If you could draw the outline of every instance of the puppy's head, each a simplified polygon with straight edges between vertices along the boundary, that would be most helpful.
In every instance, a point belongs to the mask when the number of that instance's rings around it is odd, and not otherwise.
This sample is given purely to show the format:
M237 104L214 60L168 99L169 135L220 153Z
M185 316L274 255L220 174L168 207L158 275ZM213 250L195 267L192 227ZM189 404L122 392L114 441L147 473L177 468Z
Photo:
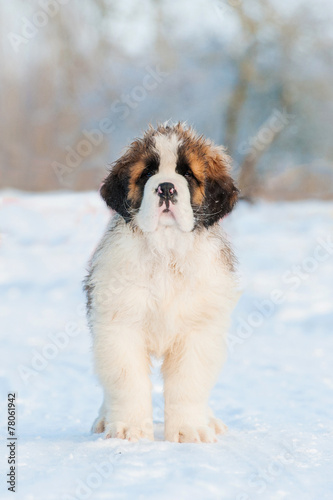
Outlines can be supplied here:
M231 211L237 199L238 191L229 173L230 161L223 148L216 146L210 141L196 135L194 131L179 123L174 126L160 126L156 129L149 128L144 137L133 142L122 157L114 163L112 170L102 185L101 194L107 205L116 211L128 222L133 221L143 232L153 232L160 226L174 226L186 233L200 226L209 227Z

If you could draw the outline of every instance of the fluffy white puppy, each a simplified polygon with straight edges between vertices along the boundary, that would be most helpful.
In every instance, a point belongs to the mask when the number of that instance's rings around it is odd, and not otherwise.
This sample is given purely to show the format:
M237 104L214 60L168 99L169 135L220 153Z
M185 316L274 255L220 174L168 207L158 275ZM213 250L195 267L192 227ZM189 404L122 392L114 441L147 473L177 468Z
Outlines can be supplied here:
M105 436L134 440L145 438L153 439L153 429L150 372L150 355L163 358L163 366L165 405L165 439L178 442L215 442L217 433L224 431L223 423L215 418L208 405L210 392L216 380L226 355L226 336L230 315L236 300L234 258L218 221L231 211L237 199L237 190L229 174L229 158L223 150L180 123L174 126L159 126L156 130L150 127L143 138L133 142L124 154L113 166L101 189L101 195L115 213L90 263L90 270L85 282L88 301L88 319L92 333L95 368L104 390L104 401L93 427L94 432L105 432Z

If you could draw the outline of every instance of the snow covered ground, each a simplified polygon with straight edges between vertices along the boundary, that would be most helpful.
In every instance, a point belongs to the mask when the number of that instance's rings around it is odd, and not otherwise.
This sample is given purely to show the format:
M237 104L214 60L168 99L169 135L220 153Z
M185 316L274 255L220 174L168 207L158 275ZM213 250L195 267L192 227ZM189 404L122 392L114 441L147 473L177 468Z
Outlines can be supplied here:
M238 254L244 292L235 311L230 335L228 360L212 394L211 405L230 430L215 444L174 444L163 441L163 409L162 384L157 363L153 374L154 400L155 442L131 443L119 440L105 440L89 432L101 401L101 391L92 370L89 335L86 327L81 282L85 274L86 263L100 236L108 218L108 213L96 193L35 195L6 191L1 194L0 226L1 354L0 377L1 437L7 438L6 419L7 392L18 393L17 434L18 469L16 494L7 491L5 475L8 471L6 440L1 441L1 498L54 500L77 499L157 499L251 500L264 499L320 500L333 498L332 422L333 398L333 293L333 203L310 202L248 205L243 202L224 223Z

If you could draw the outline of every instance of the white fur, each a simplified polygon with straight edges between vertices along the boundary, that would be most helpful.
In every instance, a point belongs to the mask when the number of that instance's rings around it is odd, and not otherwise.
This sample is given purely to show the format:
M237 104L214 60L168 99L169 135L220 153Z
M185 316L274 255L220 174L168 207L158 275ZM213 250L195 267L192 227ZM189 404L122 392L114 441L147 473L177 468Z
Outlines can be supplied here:
M159 224L167 226L177 225L181 231L188 232L192 230L194 225L194 217L190 202L190 194L186 179L175 171L177 159L177 149L180 143L175 133L170 137L160 134L155 137L155 147L160 159L159 171L149 179L145 186L143 200L139 211L136 217L136 221L139 227L145 232L154 232ZM165 215L159 207L159 198L156 192L158 185L165 182L169 182L173 183L177 192L177 203L170 206L171 212Z
M126 224L118 214L113 219L92 259L91 270L87 283L91 288L92 301L89 318L93 334L93 349L96 370L104 390L104 402L94 426L96 432L106 431L106 437L117 437L135 440L145 437L153 440L153 433L150 371L150 355L164 358L163 371L165 382L165 436L168 440L180 442L214 442L215 434L224 430L223 424L214 417L208 406L208 398L222 365L226 352L226 335L231 311L236 301L235 280L222 251L227 246L221 229L217 224L208 229L182 230L179 223L173 225L151 224L155 229L145 232L131 224ZM143 209L149 216L149 209L144 207L149 195L148 186L144 196ZM170 150L165 157L165 165L172 163ZM180 181L176 187L182 192Z

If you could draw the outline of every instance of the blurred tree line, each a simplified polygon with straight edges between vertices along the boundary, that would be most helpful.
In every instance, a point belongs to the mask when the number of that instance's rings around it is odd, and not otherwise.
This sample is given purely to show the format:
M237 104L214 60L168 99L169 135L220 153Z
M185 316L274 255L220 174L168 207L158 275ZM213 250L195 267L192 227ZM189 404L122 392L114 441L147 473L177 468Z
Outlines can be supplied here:
M183 120L217 142L226 145L234 160L235 174L244 196L276 198L333 197L333 145L331 139L331 127L333 112L333 41L331 32L333 7L328 0L319 2L278 0L203 0L174 2L170 0L120 1L112 0L47 0L13 1L0 4L0 26L2 33L0 100L2 119L0 123L0 186L31 190L70 189L96 189L103 178L108 164L118 156L126 144L145 129L148 123Z

